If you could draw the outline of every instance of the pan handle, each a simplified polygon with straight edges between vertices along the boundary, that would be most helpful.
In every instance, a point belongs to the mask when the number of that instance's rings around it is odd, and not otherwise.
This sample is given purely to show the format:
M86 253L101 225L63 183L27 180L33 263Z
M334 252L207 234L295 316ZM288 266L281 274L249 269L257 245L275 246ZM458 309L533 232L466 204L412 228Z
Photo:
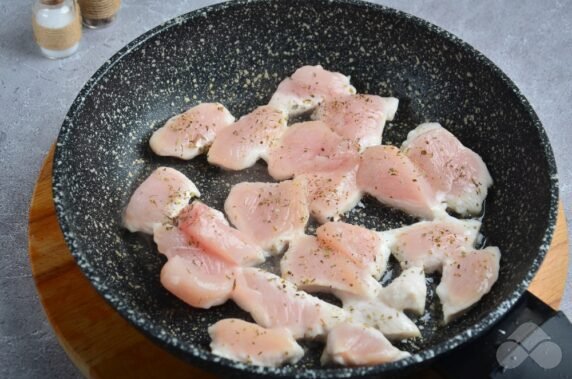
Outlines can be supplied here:
M562 312L554 310L527 290L512 309L497 323L489 330L473 341L455 350L435 363L434 368L446 378L454 379L493 378L505 379L548 378L572 378L572 324Z

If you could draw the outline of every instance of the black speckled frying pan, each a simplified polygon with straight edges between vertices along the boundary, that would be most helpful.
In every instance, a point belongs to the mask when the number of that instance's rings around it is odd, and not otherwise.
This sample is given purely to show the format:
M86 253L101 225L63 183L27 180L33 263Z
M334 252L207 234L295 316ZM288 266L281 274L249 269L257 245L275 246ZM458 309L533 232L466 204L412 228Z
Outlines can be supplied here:
M230 374L313 377L327 378L400 373L463 345L492 326L521 298L547 251L555 224L558 193L555 163L547 137L534 111L512 82L486 58L454 36L422 20L388 8L354 1L272 1L235 1L195 11L172 20L152 30L130 43L102 66L79 93L66 118L59 135L54 162L54 194L59 220L66 240L81 269L110 304L131 323L172 352L193 363ZM396 120L385 127L384 142L400 145L409 130L424 121L438 121L485 160L495 181L487 201L483 229L488 244L499 246L502 252L500 276L492 291L462 318L445 327L439 326L439 307L429 307L430 318L424 322L423 339L401 347L413 352L412 357L395 363L365 368L320 367L321 344L305 343L309 351L300 363L277 369L259 369L240 365L210 354L207 326L225 317L250 318L231 302L210 310L193 309L171 295L160 285L159 274L164 261L151 241L121 228L121 212L133 191L152 170L161 165L173 166L193 180L202 192L204 202L221 210L231 185L243 181L271 181L262 162L243 172L229 173L208 165L203 156L189 162L155 156L148 147L149 136L169 118L201 101L221 101L237 117L268 101L279 81L304 64L321 64L327 69L348 74L359 92L399 97L400 105ZM368 227L383 231L413 221L366 198L366 207L351 214L349 219L363 219Z

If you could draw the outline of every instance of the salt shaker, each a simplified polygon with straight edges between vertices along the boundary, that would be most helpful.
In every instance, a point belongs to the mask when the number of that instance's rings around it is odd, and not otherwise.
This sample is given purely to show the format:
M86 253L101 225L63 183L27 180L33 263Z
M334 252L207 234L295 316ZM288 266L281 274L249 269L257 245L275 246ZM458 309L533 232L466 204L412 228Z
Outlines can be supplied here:
M83 19L83 23L86 27L94 29L104 27L108 25L114 21L121 5L121 0L79 0L79 2Z
M33 28L35 39L40 48L41 52L47 57L53 59L63 58L73 54L77 51L81 37L81 18L77 4L72 0L36 0L33 9Z

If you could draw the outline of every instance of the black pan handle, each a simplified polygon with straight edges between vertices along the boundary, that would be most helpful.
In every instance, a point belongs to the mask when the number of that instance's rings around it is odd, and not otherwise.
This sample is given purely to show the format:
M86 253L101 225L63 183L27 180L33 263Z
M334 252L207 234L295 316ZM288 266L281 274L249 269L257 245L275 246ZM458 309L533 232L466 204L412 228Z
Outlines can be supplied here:
M455 350L435 363L434 368L447 379L471 379L475 378L510 379L572 378L572 324L562 312L554 310L531 293L527 291L506 315L486 333L467 345Z

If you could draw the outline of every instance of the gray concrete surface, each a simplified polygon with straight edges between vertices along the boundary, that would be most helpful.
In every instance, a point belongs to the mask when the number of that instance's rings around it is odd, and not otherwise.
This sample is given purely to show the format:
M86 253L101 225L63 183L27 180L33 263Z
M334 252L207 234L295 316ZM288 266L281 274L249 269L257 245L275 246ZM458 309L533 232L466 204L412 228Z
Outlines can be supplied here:
M129 41L158 24L177 15L211 4L216 1L179 1L125 0L118 22L108 29L85 32L80 50L75 56L59 61L49 61L40 56L33 42L30 21L32 0L12 1L2 0L0 6L0 82L0 378L79 377L79 373L59 346L38 301L28 263L26 230L29 201L34 183L43 158L56 137L65 114L80 88L102 63ZM572 84L572 1L498 0L417 0L413 1L383 0L378 2L403 10L428 20L454 33L484 53L512 78L531 102L547 130L557 156L562 196L568 217L572 215L572 162L568 159L572 143ZM572 318L572 281L569 275L566 293L562 306L568 317Z

